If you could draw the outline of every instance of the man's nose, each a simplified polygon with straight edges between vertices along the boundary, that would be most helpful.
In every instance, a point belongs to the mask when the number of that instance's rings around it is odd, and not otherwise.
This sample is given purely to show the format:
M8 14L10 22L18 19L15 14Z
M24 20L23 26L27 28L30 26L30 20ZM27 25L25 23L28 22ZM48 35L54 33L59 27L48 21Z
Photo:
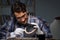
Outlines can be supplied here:
M22 21L25 21L25 19L22 19Z

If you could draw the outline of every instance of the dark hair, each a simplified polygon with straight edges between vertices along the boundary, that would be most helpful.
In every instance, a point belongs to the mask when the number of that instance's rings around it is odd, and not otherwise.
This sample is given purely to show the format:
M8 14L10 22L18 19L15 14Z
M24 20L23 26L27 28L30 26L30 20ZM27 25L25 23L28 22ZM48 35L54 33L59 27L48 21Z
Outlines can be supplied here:
M14 14L14 12L18 12L16 13L22 12L26 12L26 5L23 3L20 2L16 2L12 5L11 10L12 14Z
M20 12L26 12L26 5L23 3L19 2L15 2L11 7L11 16L13 16L13 19L14 23L17 21L15 16L14 13L15 12L19 13Z

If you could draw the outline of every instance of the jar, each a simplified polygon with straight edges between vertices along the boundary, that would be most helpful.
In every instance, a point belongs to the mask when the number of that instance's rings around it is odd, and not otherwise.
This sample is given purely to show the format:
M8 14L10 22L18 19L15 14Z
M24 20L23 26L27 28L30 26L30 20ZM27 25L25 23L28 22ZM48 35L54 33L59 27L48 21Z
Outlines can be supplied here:
M60 39L60 15L59 17L55 17L55 18L51 24L50 27L51 32L53 36L53 39L58 39L56 40Z

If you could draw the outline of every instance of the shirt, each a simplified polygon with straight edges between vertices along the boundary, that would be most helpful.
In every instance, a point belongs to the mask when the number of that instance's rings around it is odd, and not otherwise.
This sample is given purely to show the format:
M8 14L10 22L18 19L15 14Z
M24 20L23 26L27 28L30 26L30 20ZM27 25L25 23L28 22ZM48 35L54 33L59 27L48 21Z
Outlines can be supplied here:
M26 22L30 24L30 23L37 23L40 28L45 33L45 37L51 37L51 33L49 27L47 27L47 25L44 24L43 20L40 20L36 17L35 16L32 16L31 15L28 17L28 22ZM12 16L10 21L6 21L4 25L2 25L2 28L0 29L0 38L4 38L5 37L6 38L7 37L7 34L8 32L13 32L15 30L15 27L14 26L20 26L16 24L16 25L14 25L13 18ZM24 27L21 27L24 28ZM23 26L23 25L22 25ZM30 35L29 36L30 36Z

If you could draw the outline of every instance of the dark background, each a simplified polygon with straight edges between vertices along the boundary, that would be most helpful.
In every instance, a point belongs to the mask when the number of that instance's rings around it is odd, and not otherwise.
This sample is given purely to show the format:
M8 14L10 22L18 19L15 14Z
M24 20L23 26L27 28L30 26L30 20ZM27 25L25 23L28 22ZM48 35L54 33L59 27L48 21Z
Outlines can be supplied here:
M56 16L60 16L60 0L35 0L35 6L34 4L35 8L35 12L36 16L39 16L45 19L50 23L52 23L52 22ZM1 6L0 4L0 15L10 15L11 11L10 13L10 5L8 6L5 5ZM30 9L32 9L30 4L30 8L28 8L31 13L33 11ZM25 1L25 0L22 0L22 2ZM4 2L6 1L2 2L5 4ZM30 2L26 3L29 5L28 3ZM28 1L26 1L26 2L27 2ZM0 3L1 3L1 2L0 1ZM31 5L31 2L30 3Z

